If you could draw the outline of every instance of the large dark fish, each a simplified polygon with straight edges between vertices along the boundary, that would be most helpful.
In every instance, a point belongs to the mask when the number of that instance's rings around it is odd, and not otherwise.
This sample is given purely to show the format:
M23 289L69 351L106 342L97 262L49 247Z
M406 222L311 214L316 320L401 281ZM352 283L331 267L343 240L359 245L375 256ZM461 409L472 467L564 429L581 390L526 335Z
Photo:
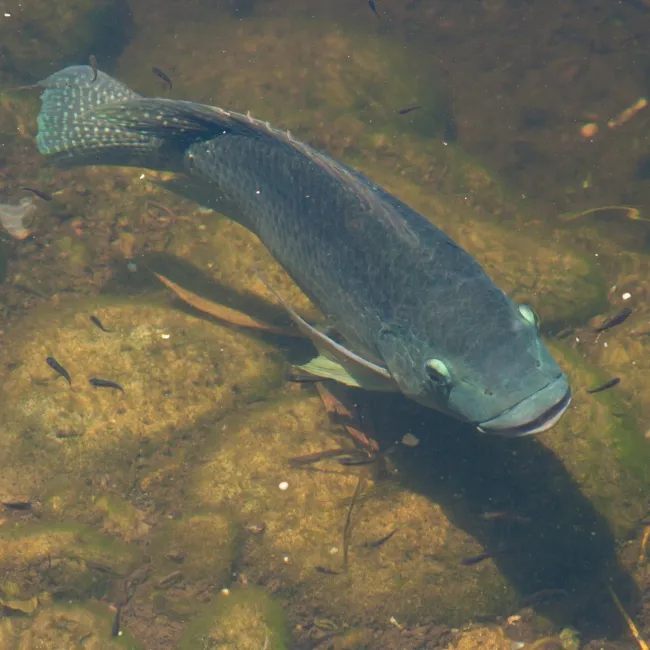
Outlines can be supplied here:
M567 379L541 340L533 309L516 305L490 280L478 263L428 220L360 174L269 125L244 115L192 102L144 98L100 71L93 84L94 72L87 66L65 68L39 83L44 88L37 140L39 150L53 161L70 165L109 165L134 166L180 173L185 176L165 186L233 219L252 231L324 314L340 337L335 340L307 324L286 304L302 330L311 337L322 354L301 368L308 372L373 389L399 391L418 402L474 424L481 430L508 435L536 433L552 427L569 405L571 394Z

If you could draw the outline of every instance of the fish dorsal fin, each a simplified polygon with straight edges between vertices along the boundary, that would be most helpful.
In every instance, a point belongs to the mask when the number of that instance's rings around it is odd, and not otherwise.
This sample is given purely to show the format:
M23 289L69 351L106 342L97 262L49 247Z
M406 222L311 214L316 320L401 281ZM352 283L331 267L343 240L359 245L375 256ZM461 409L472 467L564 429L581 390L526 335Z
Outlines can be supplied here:
M221 134L235 134L259 138L270 138L291 147L325 172L340 181L364 206L371 218L382 220L390 231L409 245L415 247L419 246L419 238L411 229L396 205L382 196L382 190L359 173L292 137L290 132L281 130L251 116L188 101L159 98L138 98L105 105L92 110L87 115L100 120L108 118L113 125L141 134L157 135L169 142L177 141L186 145L190 142L212 139Z
M355 353L307 323L265 280L259 273L257 274L268 289L287 311L296 323L301 332L310 339L323 355L337 362L345 368L357 368L363 371L372 373L387 380L392 381L392 376L387 369L372 362Z

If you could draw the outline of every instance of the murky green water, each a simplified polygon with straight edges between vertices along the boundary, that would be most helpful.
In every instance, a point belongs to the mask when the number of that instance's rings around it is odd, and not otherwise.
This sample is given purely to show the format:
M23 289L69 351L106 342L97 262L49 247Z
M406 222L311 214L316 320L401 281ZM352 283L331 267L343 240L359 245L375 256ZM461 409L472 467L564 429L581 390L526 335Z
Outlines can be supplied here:
M376 0L376 16L366 1L221 0L217 1L25 0L4 5L0 25L0 202L15 204L30 195L35 207L22 238L0 235L0 650L279 648L459 649L574 648L626 649L639 646L612 593L635 622L641 637L650 636L647 594L650 581L645 544L650 478L650 318L648 108L619 115L648 92L650 3L460 1ZM100 68L145 95L191 100L252 113L358 169L432 220L475 256L500 287L541 314L543 333L575 389L571 408L554 428L535 438L511 440L488 437L398 397L338 389L336 396L359 420L347 431L328 411L315 386L286 381L287 364L306 349L300 341L226 323L209 315L221 304L280 327L287 319L256 273L258 268L306 318L322 319L255 238L236 224L158 189L159 174L137 169L94 167L65 170L46 165L35 146L38 92L17 90L69 64L84 64L92 53ZM354 448L354 426L370 436L371 465L344 466L335 458L297 467L289 459L334 448ZM627 307L634 311L625 322L597 335L592 327ZM154 271L194 294L188 307L161 284ZM67 369L71 386L45 363L50 355ZM125 390L92 387L88 377L110 379ZM621 383L597 394L584 391L616 377ZM586 123L599 126L589 138L581 130ZM392 454L375 453L403 440Z

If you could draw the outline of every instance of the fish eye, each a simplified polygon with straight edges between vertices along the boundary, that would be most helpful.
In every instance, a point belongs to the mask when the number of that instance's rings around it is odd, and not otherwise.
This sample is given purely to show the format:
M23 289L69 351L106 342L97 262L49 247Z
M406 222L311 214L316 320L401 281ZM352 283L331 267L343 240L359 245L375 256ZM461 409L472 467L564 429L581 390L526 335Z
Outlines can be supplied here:
M537 314L533 308L527 305L520 305L518 308L521 315L531 324L539 327L540 322L539 318Z
M443 361L434 358L426 361L426 371L429 378L433 383L439 386L445 386L449 385L451 378L449 370Z

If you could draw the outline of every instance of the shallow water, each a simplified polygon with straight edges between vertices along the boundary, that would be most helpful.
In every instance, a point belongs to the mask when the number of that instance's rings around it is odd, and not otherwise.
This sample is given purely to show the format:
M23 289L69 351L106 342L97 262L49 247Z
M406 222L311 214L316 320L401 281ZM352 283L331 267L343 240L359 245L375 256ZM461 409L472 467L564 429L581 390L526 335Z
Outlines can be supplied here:
M38 210L27 218L28 237L0 234L0 649L73 648L463 648L630 648L638 645L612 593L633 619L641 637L650 636L646 547L650 466L649 246L647 108L607 125L648 92L650 4L643 0L619 4L573 0L561 3L376 0L377 16L366 1L219 0L165 1L26 0L5 12L0 31L4 49L0 62L0 202L16 205L29 196ZM35 148L38 92L14 90L70 64L85 64L92 53L100 68L145 95L191 100L252 113L358 169L432 220L474 256L502 289L540 314L543 333L575 390L571 408L554 428L533 439L490 438L396 396L337 389L336 395L359 420L347 431L328 411L314 384L287 382L286 367L309 348L305 342L224 323L210 315L220 304L282 327L288 319L256 274L259 267L290 303L312 322L322 318L253 236L236 224L158 188L161 175L138 169L97 167L63 170L47 165ZM342 465L336 457L298 468L289 459L330 449L356 447L348 431L370 434L371 465ZM152 270L205 300L190 308L162 286ZM634 310L625 322L597 335L592 327L626 307ZM49 355L66 367L72 386L44 362ZM117 382L125 391L94 387L89 376ZM377 453L408 435L416 437L385 457ZM621 383L601 393L585 392L614 377ZM599 130L587 138L581 128L594 123Z

